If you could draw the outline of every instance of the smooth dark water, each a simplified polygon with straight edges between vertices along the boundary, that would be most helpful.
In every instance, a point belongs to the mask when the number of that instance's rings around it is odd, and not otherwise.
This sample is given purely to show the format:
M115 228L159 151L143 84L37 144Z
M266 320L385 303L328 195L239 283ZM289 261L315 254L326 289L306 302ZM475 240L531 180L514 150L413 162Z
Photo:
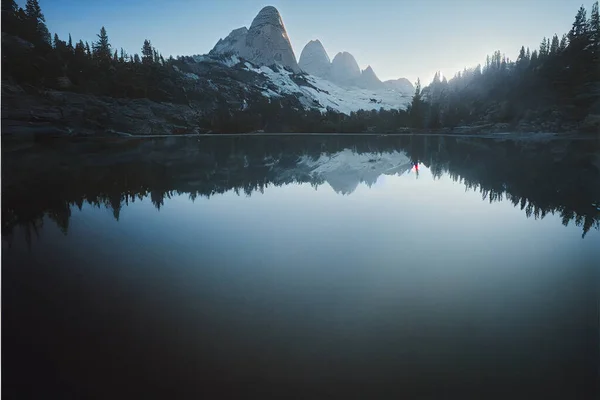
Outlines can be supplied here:
M446 398L526 398L543 393L571 399L591 399L598 394L600 343L600 151L598 142L583 140L522 141L441 137L287 137L283 136L111 141L49 141L26 147L3 142L2 213L2 391L6 398L136 398L154 396L173 398L229 398L233 394L247 398L257 391L285 398Z

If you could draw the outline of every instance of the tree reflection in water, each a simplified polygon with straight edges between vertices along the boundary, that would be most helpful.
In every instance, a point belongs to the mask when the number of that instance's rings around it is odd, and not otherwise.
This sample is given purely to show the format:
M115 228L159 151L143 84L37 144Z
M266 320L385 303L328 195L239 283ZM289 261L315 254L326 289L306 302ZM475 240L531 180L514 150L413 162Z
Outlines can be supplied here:
M583 238L591 228L600 229L600 151L597 140L508 140L443 136L422 136L334 135L330 136L270 136L204 137L200 138L64 140L35 144L34 148L20 150L9 143L3 143L2 210L2 238L10 243L15 227L21 227L29 244L42 227L44 216L54 221L67 235L72 207L82 208L84 203L111 209L117 221L123 206L148 197L158 210L173 195L188 194L192 202L199 196L208 197L230 191L249 196L270 186L281 186L293 183L309 183L315 188L324 183L323 178L304 167L300 160L316 160L323 154L330 156L349 148L354 154L404 152L414 165L420 164L428 168L435 179L447 175L454 181L465 185L465 189L479 192L483 200L491 202L508 201L525 212L528 218L540 219L549 214L559 214L565 226L572 222L582 229Z

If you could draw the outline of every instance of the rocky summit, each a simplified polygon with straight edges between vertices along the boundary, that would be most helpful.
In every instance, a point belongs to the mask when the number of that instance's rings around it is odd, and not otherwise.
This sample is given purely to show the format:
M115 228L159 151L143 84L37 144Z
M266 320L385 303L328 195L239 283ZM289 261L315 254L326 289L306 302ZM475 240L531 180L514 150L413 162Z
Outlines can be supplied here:
M309 41L303 49L297 62L286 30L280 14L274 6L265 6L252 21L249 29L244 27L233 30L226 38L220 39L208 55L215 56L237 56L259 67L278 65L285 67L293 73L305 73L332 83L341 88L353 90L358 89L373 91L390 90L397 92L398 96L403 97L412 93L413 89L401 84L395 85L390 85L382 83L370 66L362 71L353 55L348 52L340 52L331 61L321 41L317 39ZM323 91L332 92L328 88ZM402 100L398 104L402 103L406 100Z
M300 72L300 70L287 33L280 14L276 8L272 6L265 6L254 19L249 30L244 27L232 31L225 39L221 39L211 51L211 54L235 54L257 65L270 65L277 64L290 69L295 72Z
M366 69L361 72L361 75L357 81L357 86L362 88L374 90L382 89L384 86L383 82L379 79L370 65Z
M319 40L311 40L306 45L302 51L299 62L299 67L305 72L314 76L328 80L342 87L353 87L376 91L387 89L406 94L412 93L413 89L411 84L406 85L404 81L408 82L405 78L401 83L393 84L386 84L378 78L371 66L368 66L365 70L361 71L358 64L353 55L347 52L340 52L335 56L333 61L330 61L328 54Z
M327 79L330 78L331 62L329 57L321 42L318 39L309 41L304 48L301 53L299 61L299 66L304 72L318 77Z
M360 67L354 57L349 52L340 52L333 58L331 69L331 79L336 83L343 85L350 85L360 77L361 73Z

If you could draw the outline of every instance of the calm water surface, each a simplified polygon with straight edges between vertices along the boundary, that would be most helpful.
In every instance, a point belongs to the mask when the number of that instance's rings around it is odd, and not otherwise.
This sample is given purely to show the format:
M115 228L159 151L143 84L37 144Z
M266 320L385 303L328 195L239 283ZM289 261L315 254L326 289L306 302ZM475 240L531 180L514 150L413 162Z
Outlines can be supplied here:
M600 153L598 142L581 140L522 141L441 137L322 137L255 137L79 142L40 142L31 146L3 145L2 230L2 384L7 398L137 398L151 395L193 399L209 393L217 398L259 390L289 398L393 398L404 393L415 398L442 398L447 395L525 398L538 391L573 399L593 398L598 389L600 346Z

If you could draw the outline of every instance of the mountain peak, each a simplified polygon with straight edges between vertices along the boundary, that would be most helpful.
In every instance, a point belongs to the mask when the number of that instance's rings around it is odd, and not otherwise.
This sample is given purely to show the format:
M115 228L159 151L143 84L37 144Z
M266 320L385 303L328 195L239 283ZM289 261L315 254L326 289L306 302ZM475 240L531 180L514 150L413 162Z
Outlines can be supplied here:
M271 25L282 28L285 30L281 16L278 10L273 6L266 6L262 8L254 19L251 25L251 29L259 27L263 25Z
M240 28L232 31L228 37L219 41L211 53L223 54L224 53L234 53L245 59L258 65L267 65L278 64L289 68L295 72L299 72L300 70L288 36L280 14L276 8L272 6L267 6L262 8L252 22L250 29Z
M330 68L330 60L328 55L321 42L318 39L309 41L302 50L298 64L301 69L309 74L324 78L328 77Z
M348 84L359 78L361 74L360 68L353 55L347 52L338 52L331 63L332 77L336 83L343 84Z
M379 79L370 65L365 69L361 72L360 80L358 78L357 86L368 89L374 90L379 89L383 87L383 83Z

